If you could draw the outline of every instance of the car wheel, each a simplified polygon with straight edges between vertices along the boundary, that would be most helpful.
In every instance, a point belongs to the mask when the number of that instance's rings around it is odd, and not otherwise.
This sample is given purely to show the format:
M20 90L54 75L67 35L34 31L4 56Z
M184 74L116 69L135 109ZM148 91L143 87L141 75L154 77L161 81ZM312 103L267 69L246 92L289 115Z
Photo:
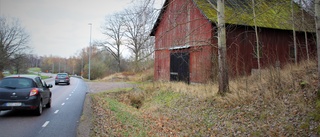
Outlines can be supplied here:
M51 108L51 96L49 100L49 101L46 105L45 107L47 108Z
M58 85L58 83L55 83L55 85Z
M38 106L37 109L34 110L35 114L35 115L40 116L42 113L42 108L43 110L42 106L43 108L42 104L42 101L40 101Z
M67 83L67 85L70 85L70 83Z

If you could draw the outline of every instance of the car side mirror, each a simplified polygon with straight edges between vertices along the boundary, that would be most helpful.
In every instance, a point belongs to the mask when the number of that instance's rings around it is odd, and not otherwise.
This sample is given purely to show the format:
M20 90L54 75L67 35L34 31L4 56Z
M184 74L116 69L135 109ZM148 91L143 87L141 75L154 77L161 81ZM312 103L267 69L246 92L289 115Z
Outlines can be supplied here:
M52 88L54 86L52 84L48 84L47 88Z

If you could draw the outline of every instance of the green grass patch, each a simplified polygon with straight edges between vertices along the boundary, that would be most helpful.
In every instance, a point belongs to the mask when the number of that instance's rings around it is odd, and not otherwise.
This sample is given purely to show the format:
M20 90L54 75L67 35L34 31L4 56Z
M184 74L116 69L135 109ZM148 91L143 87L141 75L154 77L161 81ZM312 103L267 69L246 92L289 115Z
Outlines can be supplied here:
M95 94L92 97L98 99L95 101L104 100L105 104L102 107L107 110L112 114L107 116L108 117L110 121L114 121L107 124L112 127L114 126L121 127L120 130L113 130L113 128L109 129L108 130L109 135L113 135L118 136L118 135L125 136L131 136L142 137L147 136L148 127L144 126L144 121L140 114L137 110L132 107L125 104L109 96L109 94L118 93L116 92L123 91L123 89L119 90L118 88L118 90L114 90L106 92ZM113 126L112 123L116 123Z
M7 73L3 74L4 77L12 75L13 74Z
M139 129L143 127L143 125L139 122L141 119L127 111L126 110L131 108L127 108L128 106L122 103L117 101L117 100L109 98L104 99L107 101L109 105L109 109L114 112L118 121L121 121L122 124L129 126L131 125L132 127L139 128Z
M28 71L37 72L41 72L41 68L35 67L33 68L29 68Z
M117 88L119 89L114 89L105 91L100 94L106 94L120 92L126 92L132 90L132 88Z
M40 75L41 79L47 79L51 77L47 76ZM37 74L31 73L27 75L33 75L37 76ZM16 75L14 74L10 74L9 75L5 75L5 76ZM24 75L24 74L23 73L23 75Z
M160 91L154 98L154 102L160 105L162 105L168 107L174 107L175 102L177 102L182 95L181 94L181 93L172 92L168 91Z
M41 75L42 80L43 79L47 79L51 77L47 76L43 76Z
M316 121L320 121L320 99L317 99L315 109L315 111L310 114L314 117L314 118Z

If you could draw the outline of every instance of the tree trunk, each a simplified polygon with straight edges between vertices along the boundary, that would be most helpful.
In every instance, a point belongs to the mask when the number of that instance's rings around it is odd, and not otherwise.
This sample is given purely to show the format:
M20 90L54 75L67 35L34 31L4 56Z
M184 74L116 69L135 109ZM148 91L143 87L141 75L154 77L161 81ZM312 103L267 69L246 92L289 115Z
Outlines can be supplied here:
M1 65L0 67L0 80L4 77L3 72L4 69Z
M223 96L226 92L230 91L229 90L228 71L226 65L226 30L225 26L224 3L226 1L222 0L218 0L217 2L218 14L218 44L219 68L219 89L218 93Z
M317 44L317 54L318 58L317 56L318 60L318 98L320 95L320 0L315 0L315 20L316 28Z
M295 64L297 65L298 59L297 54L297 50L296 37L295 26L294 11L294 1L292 0L291 2L292 16L292 25L293 37L294 51Z
M116 59L118 63L118 66L117 71L119 72L123 71L121 69L121 57L120 50L118 50L117 53L117 59ZM119 43L118 49L120 49L120 45Z
M256 23L256 17L255 8L255 4L254 0L252 0L252 5L254 20L255 31L256 39L256 54L258 65L258 73L260 81L261 79L261 68L260 57L261 59L260 54L261 54L260 52L261 44L260 46L258 31Z
M308 37L307 32L306 25L303 23L303 27L302 25L304 31L305 37L305 43L306 49L307 59L308 63L310 60L309 51L308 47L309 49L308 44ZM304 10L302 6L301 6L301 8L302 22L306 22L305 21L305 19ZM303 5L302 4L302 0L300 0L300 5Z

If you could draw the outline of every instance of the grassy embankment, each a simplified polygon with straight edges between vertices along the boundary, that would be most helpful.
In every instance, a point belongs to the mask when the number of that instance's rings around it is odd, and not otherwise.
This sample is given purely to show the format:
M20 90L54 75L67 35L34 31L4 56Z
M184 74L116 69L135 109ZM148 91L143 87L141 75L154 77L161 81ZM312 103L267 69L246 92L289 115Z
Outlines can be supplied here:
M41 68L40 68L34 67L36 68L29 68L28 71L30 73L27 73L33 75L37 75L41 72ZM42 79L46 79L51 77L47 76L40 75ZM3 75L6 76L12 75L13 74L7 73Z
M41 73L41 68L40 68L34 67L36 68L29 68L28 70L29 74L35 75L39 75L40 71ZM51 77L47 76L40 75L42 79L46 79Z
M146 82L139 84L139 88L129 89L123 89L115 91L107 91L91 95L94 113L92 130L90 136L307 136L320 136L320 97L317 97L317 67L316 62L303 62L297 66L293 65L287 65L284 69L280 70L273 68L263 70L261 80L256 76L245 77L234 79L230 81L230 93L223 97L217 95L218 88L217 84L207 84L187 85L183 83L155 82ZM150 78L151 72L140 74L138 79L145 79Z

